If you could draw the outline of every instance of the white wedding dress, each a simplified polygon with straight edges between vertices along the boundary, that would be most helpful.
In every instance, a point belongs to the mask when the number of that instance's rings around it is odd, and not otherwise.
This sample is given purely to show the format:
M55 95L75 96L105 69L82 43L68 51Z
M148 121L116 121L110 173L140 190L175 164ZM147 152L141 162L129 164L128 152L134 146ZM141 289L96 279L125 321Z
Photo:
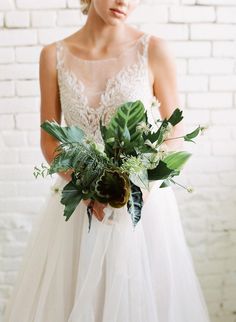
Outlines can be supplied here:
M111 213L111 207L104 208L106 215L101 223L93 216L91 230L88 234L88 220L85 203L81 202L67 223L63 214L64 207L60 202L60 193L50 192L33 226L15 286L5 312L4 322L209 322L208 312L198 279L195 272L191 255L186 243L175 197L172 187L159 188L160 182L156 181L151 184L151 189L142 209L142 218L134 230L126 206L114 210L112 218L108 217ZM74 55L63 40L56 42L58 81L60 92L61 105L65 123L69 125L79 125L87 135L93 137L98 143L102 143L99 127L99 117L106 124L118 106L127 101L141 100L146 108L150 124L154 119L151 108L153 93L148 70L148 45L151 34L144 33L136 40L126 45L126 49L115 57L102 60L85 60ZM55 185L61 189L67 183L58 175Z

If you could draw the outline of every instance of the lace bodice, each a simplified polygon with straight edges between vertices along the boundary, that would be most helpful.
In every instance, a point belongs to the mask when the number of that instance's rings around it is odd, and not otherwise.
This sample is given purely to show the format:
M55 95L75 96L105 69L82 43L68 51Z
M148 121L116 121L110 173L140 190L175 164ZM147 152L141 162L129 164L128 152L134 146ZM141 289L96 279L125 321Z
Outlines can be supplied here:
M57 54L57 62L58 80L60 95L62 114L67 125L78 125L85 132L87 136L91 137L98 143L103 143L100 131L99 121L102 117L102 124L106 125L109 121L117 108L119 106L127 101L135 101L139 99L143 102L144 106L147 111L149 122L153 124L154 119L151 109L151 105L154 97L152 87L149 80L148 59L148 46L150 35L145 33L142 36L127 46L125 51L120 54L116 57L102 60L86 60L79 58L70 51L64 41L62 40L56 42Z

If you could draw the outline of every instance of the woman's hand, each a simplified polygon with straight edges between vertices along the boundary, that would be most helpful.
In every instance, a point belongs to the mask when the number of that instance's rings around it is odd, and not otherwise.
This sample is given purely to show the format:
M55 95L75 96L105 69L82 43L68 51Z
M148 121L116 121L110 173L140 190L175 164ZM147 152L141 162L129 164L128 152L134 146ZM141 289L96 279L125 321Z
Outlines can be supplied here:
M109 204L107 203L100 203L99 201L90 199L83 199L83 201L86 205L87 207L90 204L92 207L92 212L99 221L102 221L105 215L103 211L103 209Z

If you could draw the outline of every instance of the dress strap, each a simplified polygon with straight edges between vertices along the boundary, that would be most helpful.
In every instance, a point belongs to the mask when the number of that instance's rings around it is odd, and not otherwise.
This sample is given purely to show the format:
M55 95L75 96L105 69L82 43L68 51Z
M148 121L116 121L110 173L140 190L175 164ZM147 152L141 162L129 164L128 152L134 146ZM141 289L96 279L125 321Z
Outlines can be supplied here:
M64 63L63 47L62 43L60 42L62 41L56 41L56 69L59 69L63 67Z
M148 50L149 42L151 36L152 35L147 33L143 38L142 36L141 42L142 40L143 50L142 56L146 58L147 58L148 54Z

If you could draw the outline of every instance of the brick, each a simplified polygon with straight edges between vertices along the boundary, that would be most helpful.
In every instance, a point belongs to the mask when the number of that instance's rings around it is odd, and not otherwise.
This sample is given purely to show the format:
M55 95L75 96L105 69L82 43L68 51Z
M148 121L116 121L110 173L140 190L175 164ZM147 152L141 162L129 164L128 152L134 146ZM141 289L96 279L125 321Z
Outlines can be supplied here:
M190 179L190 185L194 187L209 186L207 187L218 186L220 183L219 177L215 174L191 174Z
M37 43L37 34L36 30L29 29L29 30L14 29L8 30L0 30L0 46L9 46L28 45L33 45Z
M202 22L214 22L216 18L215 11L214 7L210 7L192 6L174 6L170 8L170 22L183 22L187 23Z
M14 166L8 165L10 166L3 165L5 166L0 166L0 180L8 182L25 181L33 181L35 177L33 175L33 169L32 165L24 165Z
M19 182L16 187L17 191L17 196L26 198L31 197L43 197L43 196L47 197L51 192L52 181L50 177L50 175L48 178L44 177L46 178L39 177L33 181L31 182L23 183L25 182ZM43 164L46 164L45 160ZM36 161L35 164L36 166Z
M207 137L209 137L213 142L213 138L214 140L223 139L230 139L231 137L231 131L230 127L220 126L214 125L210 125L206 133Z
M17 196L17 185L13 182L0 182L0 197L7 197L11 196L13 197ZM4 228L3 223L2 221L1 224L1 228Z
M192 93L194 94L189 94L188 97L187 101L188 103L188 107L193 108L204 108L208 109L211 108L228 108L232 107L233 102L233 98L231 93Z
M157 24L153 24L149 23L151 24L143 24L142 30L145 32L149 32L158 37L160 37L169 40L187 40L189 36L189 32L187 26L183 24Z
M223 42L225 41L218 41L213 43L213 56L220 57L236 57L236 43L233 41Z
M187 73L187 64L186 60L182 59L176 59L175 64L176 62L176 67L178 75L182 75Z
M209 57L211 54L211 43L207 41L203 42L197 41L184 41L180 42L171 42L170 45L174 52L176 57L182 57L186 58L195 57L201 58L199 57Z
M19 162L19 158L18 151L11 149L1 149L0 158L0 164L15 164Z
M198 4L201 5L235 5L235 0L198 0Z
M58 12L57 19L57 25L62 26L72 26L77 24L80 19L80 14L79 10L74 10L68 9L70 10L62 10Z
M9 47L10 48L5 47L7 48L1 48L0 46L0 64L10 63L14 62L15 58L14 49Z
M0 79L4 80L19 79L38 79L38 73L39 75L38 69L38 65L34 64L6 64L1 66L0 67Z
M57 40L62 39L73 33L77 31L77 28L67 27L62 27L57 29L53 28L49 29L42 28L38 30L39 43L42 45L45 45L56 41Z
M42 153L40 149L34 149L30 148L32 149L21 149L21 151L19 151L19 159L20 163L25 164L30 164L34 165L39 164L44 161L44 156L43 158Z
M221 111L212 111L212 116L211 116L213 124L223 124L228 126L231 125L236 125L236 110L225 110Z
M192 5L196 4L197 0L182 0L181 3L181 4Z
M26 112L35 112L35 113L39 111L39 107L40 103L38 98L30 97L15 97L11 98L0 98L0 114L10 114Z
M220 24L192 24L190 28L190 39L197 40L225 40L223 41L230 40L234 40L235 38L236 30L236 26L232 25Z
M184 75L178 78L179 88L182 91L188 92L197 91L207 91L208 87L208 78L205 76L194 76Z
M39 28L44 27L42 28L49 27L55 27L56 25L56 12L54 11L33 11L31 15L32 15L31 20L32 18L32 26L35 27Z
M14 83L13 81L0 81L0 97L9 97L14 96L15 92L15 88Z
M236 173L234 172L223 172L225 173L220 173L219 176L221 184L225 185L226 186L233 186L231 187L235 186L236 177ZM233 149L235 149L234 147L233 145ZM229 152L232 153L232 151Z
M210 122L210 114L208 110L201 110L201 113L199 113L199 111L195 109L189 110L191 109L185 109L184 114L185 119L185 123L198 125L199 123L202 124L206 124Z
M236 7L218 7L217 10L217 21L221 23L236 23Z
M40 51L41 53L42 47L40 46L32 46L30 47L16 47L15 56L16 54L16 62L23 63L39 63Z
M5 259L0 259L0 266L2 269L2 271L13 271L18 270L20 266L21 260L20 258L13 258L15 259L9 258L3 258ZM10 296L10 288L6 287L5 288L7 297L8 296Z
M211 76L210 79L210 90L217 91L236 91L236 76Z
M68 0L67 2L68 8L79 8L79 4L77 0Z
M41 198L34 198L30 197L32 198L12 198L9 200L5 198L4 200L1 200L1 205L0 212L4 213L5 212L14 212L16 208L20 213L28 214L30 215L37 214L39 213L39 209L42 207L43 203L43 199Z
M12 257L23 256L25 252L25 245L23 244L4 244L2 248L2 252L3 256L10 257Z
M4 21L4 19L3 12L0 12L0 27L3 27Z
M39 2L40 1L24 0L16 0L16 6L20 9L54 9L65 8L66 6L66 0L42 0Z
M28 113L26 114L22 114L16 115L16 128L21 130L34 130L40 126L40 122L39 117L37 114Z
M11 28L18 28L29 27L30 25L30 17L29 12L25 11L11 11L6 13L5 20L6 27Z
M21 81L16 81L16 92L18 96L39 96L40 94L39 82L38 81L30 80L23 80Z
M192 74L222 74L233 73L235 64L235 61L232 59L220 59L212 58L210 59L190 59L189 62L189 72Z
M199 157L195 156L190 159L192 160L188 162L185 167L185 171L189 173L190 169L194 169L195 173L202 173L203 171L206 173L215 173L223 171L234 171L235 167L235 162L234 157L226 156L221 156L216 158L215 156L207 156L209 157L203 156Z
M13 129L15 125L15 123L13 115L6 115L2 114L1 116L0 114L0 129L2 130L9 129Z
M151 23L164 23L168 22L168 10L167 6L155 5L154 3L152 6L143 4L144 5L140 4L132 14L129 18L128 16L129 23L146 23L147 19L146 18L148 15L148 21Z
M227 144L226 142L222 140L223 141L213 142L213 151L214 155L218 155L235 156L236 154L236 146L235 141L231 141L227 140Z
M3 10L9 10L14 9L14 1L10 0L2 0L4 1L0 1L0 11Z
M13 131L3 131L2 134L3 140L5 144L5 146L10 147L19 147L21 148L27 145L27 142L26 133L19 131L15 130Z

